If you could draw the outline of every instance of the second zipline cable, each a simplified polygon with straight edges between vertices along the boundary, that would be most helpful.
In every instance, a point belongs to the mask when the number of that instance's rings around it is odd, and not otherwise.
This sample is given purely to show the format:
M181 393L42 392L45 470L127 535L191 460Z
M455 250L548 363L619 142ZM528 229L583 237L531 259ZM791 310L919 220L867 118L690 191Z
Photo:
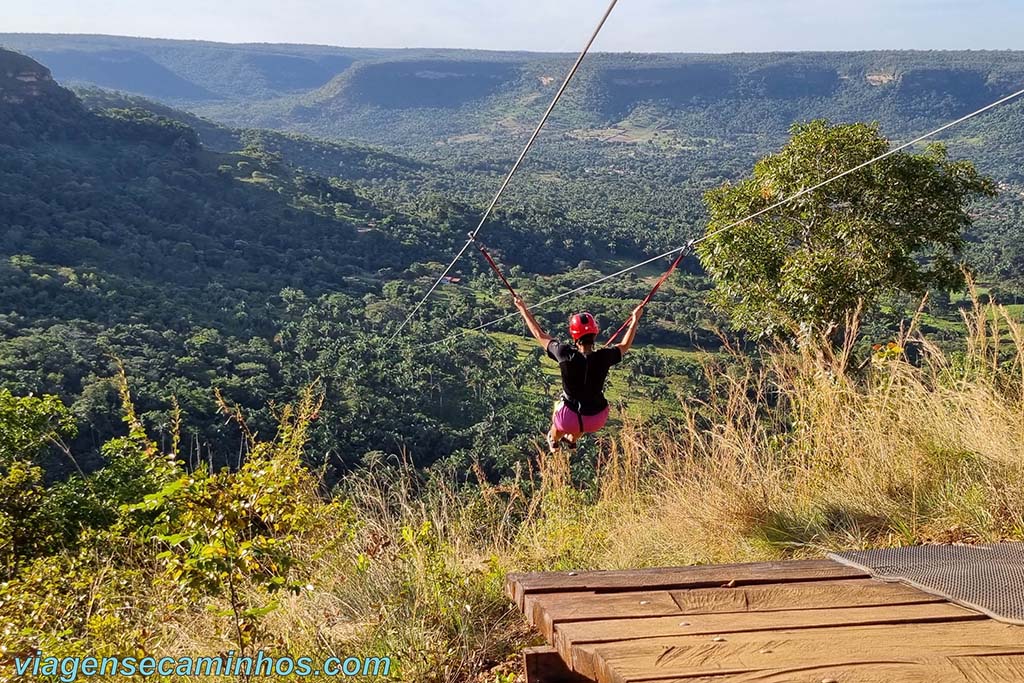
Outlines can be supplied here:
M1023 88L968 114L956 119L853 167L814 185L799 191L760 210L692 240L682 247L678 247L565 292L547 298L528 308L533 310L580 292L607 281L621 276L663 258L675 256L715 236L791 202L812 192L934 136L990 110L1024 95ZM447 342L475 331L480 331L520 314L515 312L500 317L472 328L460 330L439 340L427 344L428 347Z

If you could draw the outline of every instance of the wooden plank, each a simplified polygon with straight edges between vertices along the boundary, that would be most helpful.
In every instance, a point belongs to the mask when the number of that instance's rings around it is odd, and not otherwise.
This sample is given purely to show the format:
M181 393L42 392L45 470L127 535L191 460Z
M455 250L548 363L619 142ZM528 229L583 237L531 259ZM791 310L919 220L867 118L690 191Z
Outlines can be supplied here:
M651 683L730 683L734 678L730 673L725 675L703 676L681 678L659 679ZM886 683L894 683L896 682L890 681Z
M527 595L524 602L524 613L528 615L528 620L540 630L547 640L551 642L555 624L568 621L623 618L622 619L681 614L680 607L669 591L643 591L639 592L598 594L592 593L568 593Z
M529 622L537 627L551 644L556 625L569 622L690 614L802 609L838 608L843 607L943 602L943 599L900 584L885 583L868 579L845 579L835 581L801 582L728 588L698 589L683 591L649 591L614 593L546 593L525 595L523 610Z
M725 678L723 683L821 683L825 681L848 683L964 683L949 664L940 658L922 662L878 662L833 666L813 667L805 669L792 669L787 667L738 675Z
M839 608L861 606L907 604L930 602L943 602L944 599L904 585L867 579L838 580L745 586L733 588L699 589L670 592L683 614L695 614L733 612L752 612L778 610Z
M556 627L554 645L565 661L572 663L573 667L582 671L592 670L593 665L585 661L575 662L575 651L590 652L586 646L619 641L637 642L646 639L683 635L727 636L734 633L852 626L987 620L986 616L942 601L922 604L858 607L831 609L727 613L561 623Z
M572 652L576 670L602 683L620 683L730 674L734 676L854 666L874 667L892 664L924 664L945 661L952 655L969 657L1024 655L1024 629L987 620L965 623L910 624L875 626L842 626L833 628L735 633L724 636L677 636L576 647Z
M1019 654L999 655L982 657L974 656L955 656L947 658L949 662L963 677L964 683L1019 683L1024 680L1024 653Z
M860 664L814 667L803 669L780 668L749 673L729 674L712 677L697 677L648 679L645 683L819 683L823 681L833 681L837 683L1020 683L1023 679L1020 674L1024 656L1011 656L971 657L962 658L978 665L980 673L972 672L966 674L958 670L952 658L937 657L918 662L875 662Z
M1019 683L1024 680L1024 654L1005 655L953 657L929 657L920 662L879 662L834 666L814 667L798 670L783 668L738 674L728 674L710 677L701 676L695 677L650 679L644 683L821 683L826 680L838 683Z
M795 561L646 569L642 570L623 570L510 574L507 580L507 590L521 608L526 594L581 591L630 591L658 589L705 588L727 585L742 585L864 577L869 576L860 570L828 560L800 560Z
M549 594L529 595L525 596L522 607L522 611L528 623L535 626L539 623L541 611L545 605L557 606L561 609L572 609L573 605L581 605L588 604L598 596L593 591L564 594Z

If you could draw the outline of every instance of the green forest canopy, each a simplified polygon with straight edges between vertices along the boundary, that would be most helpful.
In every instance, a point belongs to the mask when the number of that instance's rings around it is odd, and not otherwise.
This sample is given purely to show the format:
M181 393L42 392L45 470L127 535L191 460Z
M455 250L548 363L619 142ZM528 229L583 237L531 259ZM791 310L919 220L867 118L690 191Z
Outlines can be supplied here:
M452 328L493 319L509 310L501 289L480 261L460 263L463 284L443 288L398 348L383 353L383 340L479 217L480 204L510 160L508 147L483 141L447 145L416 155L280 132L232 128L143 99L90 89L77 97L48 79L45 68L15 53L1 53L14 70L38 74L35 95L0 109L5 122L0 174L7 194L0 208L7 233L0 275L5 309L0 311L0 378L15 394L56 394L70 406L78 424L74 448L95 462L100 444L121 430L112 359L124 361L144 421L167 439L172 396L182 405L188 432L185 453L194 461L237 462L238 431L218 419L213 387L246 410L257 429L272 424L270 402L285 402L315 378L323 378L328 400L312 435L312 458L335 472L357 465L367 452L413 447L415 462L462 469L476 459L500 474L531 451L556 382L506 337L465 338L454 355L419 348ZM609 131L602 140L553 131L482 235L530 298L549 296L698 234L705 218L702 192L743 175L774 135L693 138L659 126ZM698 392L692 353L717 348L722 321L704 305L709 283L692 258L652 307L639 341L668 350L636 354L627 382L612 385L615 397L640 399L669 415L675 398ZM966 252L995 289L1014 295L1020 270L1020 194L991 145L978 142L991 133L981 120L951 150L973 149L979 169L997 176L1006 186L999 199L978 205ZM654 267L636 277L613 281L542 315L556 332L572 306L586 306L610 332L645 292ZM940 337L957 318L947 301L926 324ZM876 324L878 336L897 323L902 310L896 301ZM997 131L1013 122L1005 110L988 121ZM17 78L3 88L28 90ZM521 331L515 320L497 330Z

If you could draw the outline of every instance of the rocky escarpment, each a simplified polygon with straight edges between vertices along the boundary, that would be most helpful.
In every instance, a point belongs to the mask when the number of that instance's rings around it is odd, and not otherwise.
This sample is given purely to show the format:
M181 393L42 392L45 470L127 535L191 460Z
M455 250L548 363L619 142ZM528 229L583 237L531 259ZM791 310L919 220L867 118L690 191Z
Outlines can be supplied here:
M12 104L23 104L27 99L41 97L57 88L48 69L30 58L15 52L0 49L0 102Z
M61 139L75 135L79 127L84 110L75 95L54 81L48 69L32 59L16 52L0 49L0 143L15 143L28 138L39 139Z

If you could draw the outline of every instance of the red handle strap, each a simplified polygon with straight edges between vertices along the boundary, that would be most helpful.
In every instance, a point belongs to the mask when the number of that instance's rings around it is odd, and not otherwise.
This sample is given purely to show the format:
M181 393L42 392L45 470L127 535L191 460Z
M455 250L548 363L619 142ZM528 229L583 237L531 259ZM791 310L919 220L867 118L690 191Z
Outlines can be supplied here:
M673 273L694 244L692 240L680 250L679 254L674 260L669 267L661 276L648 294L646 295L637 308L641 308L647 305L660 288ZM623 323L609 339L605 342L605 346L610 346L628 326L632 320L632 316Z
M518 294L509 282L487 250L483 246L471 233L469 237L474 244L487 261L492 269L498 276L508 290L513 296L518 298Z

